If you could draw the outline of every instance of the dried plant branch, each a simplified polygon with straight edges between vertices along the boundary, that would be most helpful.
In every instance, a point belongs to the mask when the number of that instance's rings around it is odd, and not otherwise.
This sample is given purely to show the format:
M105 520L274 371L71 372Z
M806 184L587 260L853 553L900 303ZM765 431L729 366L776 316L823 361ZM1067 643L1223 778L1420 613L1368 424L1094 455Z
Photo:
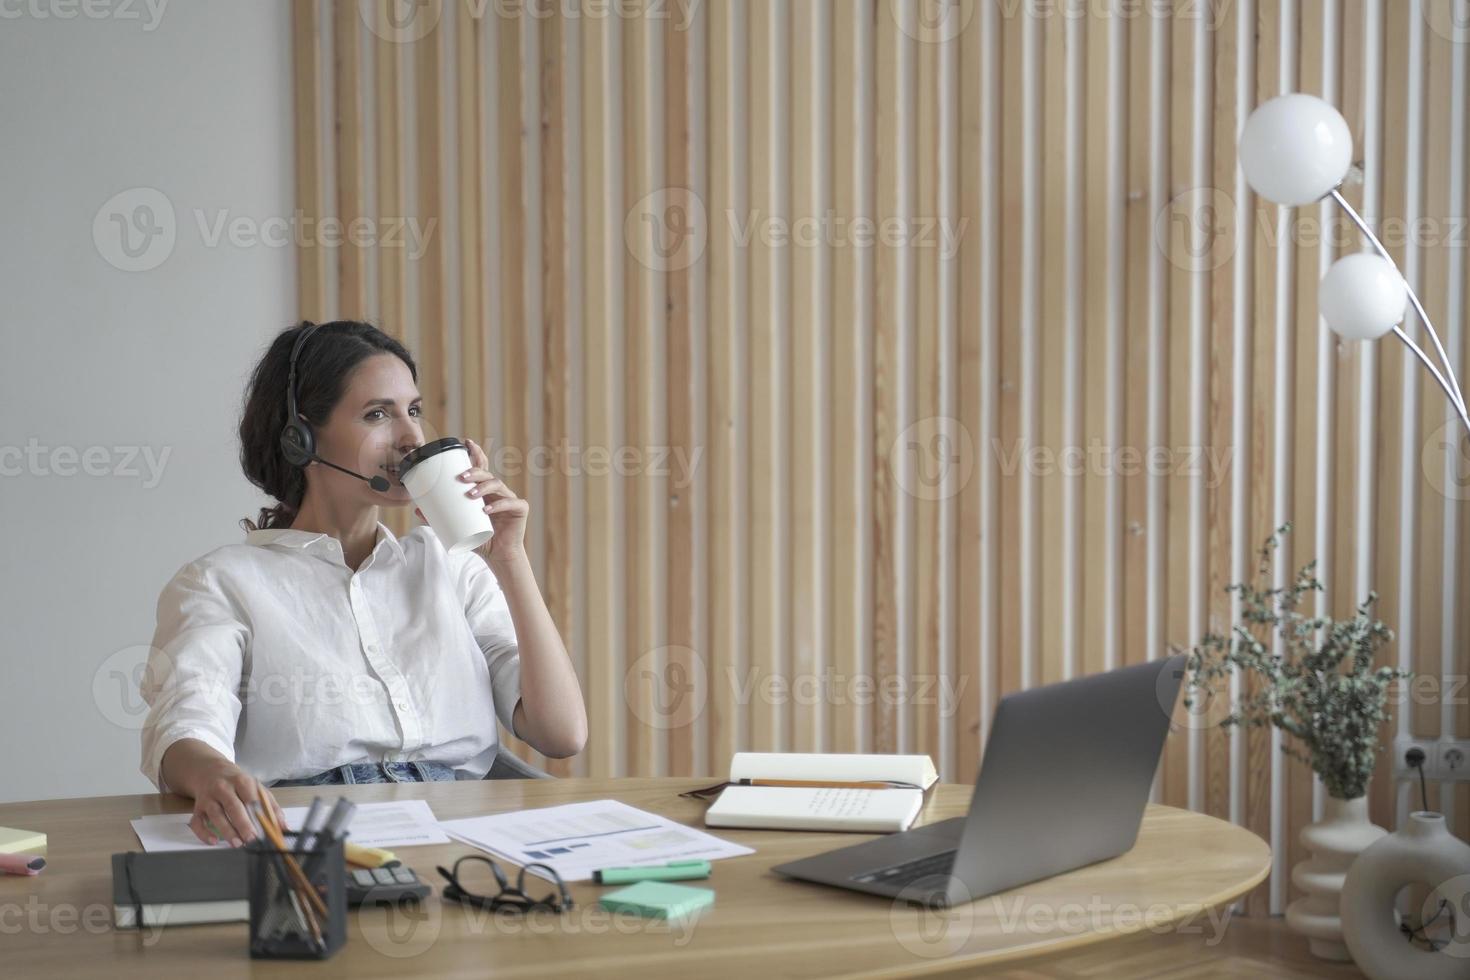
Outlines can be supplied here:
M1323 590L1314 561L1303 567L1289 586L1270 589L1275 553L1283 536L1292 530L1289 522L1272 533L1259 552L1258 584L1238 583L1225 589L1241 596L1241 620L1225 635L1209 632L1189 653L1185 704L1189 707L1228 688L1230 672L1239 670L1264 680L1258 691L1240 697L1220 727L1274 725L1290 738L1281 745L1285 754L1307 764L1318 774L1332 797L1351 799L1364 796L1379 746L1378 728L1387 718L1387 699L1393 683L1411 673L1375 664L1377 651L1393 640L1393 631L1370 615L1378 594L1370 593L1350 620L1335 620L1303 614L1304 599ZM1272 634L1281 636L1281 656L1272 652Z

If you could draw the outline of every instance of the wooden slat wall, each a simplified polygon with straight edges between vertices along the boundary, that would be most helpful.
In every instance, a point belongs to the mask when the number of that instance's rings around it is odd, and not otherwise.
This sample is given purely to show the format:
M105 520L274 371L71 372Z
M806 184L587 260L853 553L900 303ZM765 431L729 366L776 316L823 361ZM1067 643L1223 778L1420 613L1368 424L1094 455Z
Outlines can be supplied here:
M1467 53L1437 0L1247 0L1159 5L1107 2L767 0L582 5L424 4L406 25L349 0L296 0L297 188L306 219L409 220L430 231L422 255L390 243L300 249L302 316L370 316L415 346L432 427L497 449L506 480L533 503L532 549L539 579L583 680L594 735L579 759L538 761L560 774L719 773L737 749L931 752L947 780L972 780L997 698L1014 689L1158 657L1238 612L1222 586L1252 572L1256 547L1278 522L1295 521L1282 568L1319 557L1325 610L1343 616L1372 587L1402 639L1385 658L1434 676L1465 674L1470 538L1443 399L1396 347L1337 344L1316 317L1316 279L1353 239L1325 205L1287 213L1252 199L1236 167L1235 137L1253 105L1283 91L1315 92L1343 107L1367 175L1345 190L1384 234L1466 373ZM1243 823L1273 842L1277 871L1247 905L1278 912L1293 895L1286 875L1322 794L1309 773L1279 756L1279 736L1211 731L1180 713L1154 795ZM1470 712L1436 701L1404 705L1383 735L1470 734ZM1374 820L1392 827L1412 799L1384 764L1370 791ZM1470 803L1463 788L1430 799L1470 833ZM1150 446L1173 451L1165 468L1143 468Z

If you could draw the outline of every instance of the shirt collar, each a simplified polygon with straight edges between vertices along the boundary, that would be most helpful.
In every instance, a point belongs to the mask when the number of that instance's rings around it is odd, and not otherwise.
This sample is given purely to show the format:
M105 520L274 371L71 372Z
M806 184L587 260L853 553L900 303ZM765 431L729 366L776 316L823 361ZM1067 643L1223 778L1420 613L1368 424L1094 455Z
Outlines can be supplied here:
M324 532L312 532L288 528L269 528L246 532L246 543L258 546L273 546L305 551L317 548L327 548L337 544L336 540ZM376 542L373 550L374 554L386 541L389 551L401 561L405 556L402 545L385 524L379 521Z

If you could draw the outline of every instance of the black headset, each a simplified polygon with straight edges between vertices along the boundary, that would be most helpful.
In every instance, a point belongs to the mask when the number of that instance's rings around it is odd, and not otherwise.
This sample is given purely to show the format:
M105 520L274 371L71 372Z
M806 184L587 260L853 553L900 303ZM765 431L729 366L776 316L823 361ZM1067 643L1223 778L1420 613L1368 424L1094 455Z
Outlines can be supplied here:
M280 437L280 445L286 460L294 466L305 467L315 456L315 437L310 425L299 417L297 402L297 363L299 355L307 340L319 325L306 320L294 345L290 358L287 397L288 413L286 423Z
M289 366L287 400L288 416L280 437L280 446L285 459L293 466L304 467L315 461L365 481L377 492L386 493L390 488L389 480L380 475L368 477L327 461L316 454L315 437L309 423L299 417L297 403L297 387L296 374L298 357L307 340L320 325L309 321L305 321L293 348Z

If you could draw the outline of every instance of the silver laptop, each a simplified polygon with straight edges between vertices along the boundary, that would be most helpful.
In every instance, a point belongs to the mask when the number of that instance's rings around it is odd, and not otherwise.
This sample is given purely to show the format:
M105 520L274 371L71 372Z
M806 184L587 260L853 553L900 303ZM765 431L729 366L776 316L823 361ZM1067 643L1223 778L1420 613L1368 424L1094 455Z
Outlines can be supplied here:
M967 815L780 865L772 870L790 877L945 908L1123 854L1134 846L1184 675L1186 656L1177 656L1007 695L998 705Z

